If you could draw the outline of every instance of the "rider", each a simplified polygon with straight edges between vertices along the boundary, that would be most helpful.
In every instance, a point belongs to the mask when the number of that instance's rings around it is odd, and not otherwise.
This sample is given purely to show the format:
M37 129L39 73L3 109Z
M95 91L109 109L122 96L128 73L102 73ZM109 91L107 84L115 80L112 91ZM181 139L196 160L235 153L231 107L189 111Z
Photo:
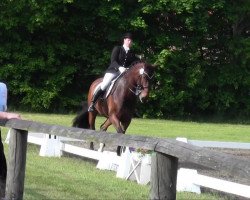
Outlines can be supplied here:
M88 109L89 113L94 111L94 106L98 99L105 91L113 79L115 78L125 71L134 61L138 60L138 59L130 48L131 48L133 42L131 33L125 33L123 37L123 45L121 46L115 46L112 51L111 58L111 63L106 71L102 82L101 85L93 95L90 107Z

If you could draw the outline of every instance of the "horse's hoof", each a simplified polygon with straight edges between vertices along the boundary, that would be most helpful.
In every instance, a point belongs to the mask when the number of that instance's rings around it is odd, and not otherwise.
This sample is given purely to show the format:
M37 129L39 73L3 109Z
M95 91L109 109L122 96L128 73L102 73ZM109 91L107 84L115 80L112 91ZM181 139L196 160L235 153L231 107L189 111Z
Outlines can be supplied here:
M88 149L93 150L94 150L94 145L92 141L90 144L90 148Z
M121 146L118 146L117 149L116 153L117 151L117 156L120 156L121 154Z

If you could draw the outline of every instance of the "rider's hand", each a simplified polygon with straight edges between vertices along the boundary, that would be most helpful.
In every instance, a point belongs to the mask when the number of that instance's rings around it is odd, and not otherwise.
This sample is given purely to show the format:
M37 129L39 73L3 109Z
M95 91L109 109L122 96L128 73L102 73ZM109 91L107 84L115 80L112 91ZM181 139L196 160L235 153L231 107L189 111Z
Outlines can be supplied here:
M126 68L121 66L119 68L120 73L124 73L122 72L126 71Z

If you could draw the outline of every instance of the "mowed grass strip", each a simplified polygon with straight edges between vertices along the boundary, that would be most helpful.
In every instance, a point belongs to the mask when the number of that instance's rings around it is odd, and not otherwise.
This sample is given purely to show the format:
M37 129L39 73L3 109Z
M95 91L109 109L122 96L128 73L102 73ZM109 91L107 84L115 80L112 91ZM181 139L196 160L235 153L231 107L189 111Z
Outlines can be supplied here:
M189 139L202 140L222 141L243 142L250 142L250 125L237 124L221 123L213 123L187 122L168 120L142 119L135 118L132 121L128 129L126 134L131 134L147 136L153 137L172 138L181 137L185 137ZM68 115L46 114L39 114L21 113L24 119L37 121L52 124L57 124L65 126L71 126L73 118L77 115L70 114ZM106 119L102 117L98 117L96 123L96 128L98 131L100 126ZM115 132L115 130L111 125L107 132Z
M180 137L185 137L189 139L198 140L226 141L239 142L250 142L250 125L235 124L219 123L210 123L190 122L186 122L167 120L160 120L138 119L134 119L131 125L128 129L128 133L132 133L134 134L155 137L173 138Z
M25 190L24 199L31 200L35 199L39 200L46 199L148 199L150 190L149 186L142 186L134 182L116 178L115 172L96 170L96 163L85 161L81 159L73 157L50 158L38 156L40 147L28 144L25 186ZM191 122L185 122L166 120L154 120L134 119L131 124L128 130L128 134L146 135L146 136L171 138L180 137L186 137L190 139L233 141L250 142L250 126L246 125L224 124L201 123ZM22 113L23 119L38 121L45 123L67 126L71 126L71 122L75 115L38 114ZM206 194L199 195L181 192L177 194L177 199L202 199L206 200L215 199L227 199L223 197ZM104 118L98 117L97 122L97 128L104 120ZM3 128L4 133L2 136L5 140L7 129ZM6 154L9 152L5 143L5 148ZM114 132L113 127L108 131Z

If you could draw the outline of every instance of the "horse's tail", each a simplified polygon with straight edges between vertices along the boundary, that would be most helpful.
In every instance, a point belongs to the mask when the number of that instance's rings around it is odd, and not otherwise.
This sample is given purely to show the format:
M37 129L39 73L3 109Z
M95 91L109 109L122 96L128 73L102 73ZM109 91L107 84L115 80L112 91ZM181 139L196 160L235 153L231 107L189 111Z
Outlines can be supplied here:
M73 123L72 125L73 127L84 128L88 129L90 128L89 121L89 114L87 110L83 110L73 119Z

